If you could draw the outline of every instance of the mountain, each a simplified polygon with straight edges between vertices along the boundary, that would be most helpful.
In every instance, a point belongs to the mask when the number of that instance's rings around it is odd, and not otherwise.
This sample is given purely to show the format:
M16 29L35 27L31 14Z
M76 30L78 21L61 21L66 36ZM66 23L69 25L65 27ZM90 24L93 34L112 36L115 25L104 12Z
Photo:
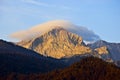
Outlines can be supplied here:
M119 73L120 75L120 68L117 67L113 64L112 63L108 63L106 62L101 59L93 57L86 57L88 58L84 58L78 62L73 64L70 66L63 69L57 70L55 70L51 72L43 74L28 74L30 75L21 74L11 73L7 75L1 77L1 80L12 80L16 79L23 80L30 80L28 79L35 80L119 80L120 78Z
M43 34L32 39L25 40L18 43L18 45L22 46L29 49L33 50L45 56L49 56L54 58L58 58L58 59L63 57L70 56L78 54L83 54L92 52L91 51L91 49L84 44L82 37L81 37L76 34L69 32L65 29L59 26L54 28L53 28L47 32Z
M101 40L98 41L92 44L88 44L89 47L93 49L101 47L106 46L112 59L115 61L120 61L120 43L111 43Z
M24 48L16 45L10 42L7 42L3 40L0 40L0 75L7 74L13 72L18 73L22 73L26 74L31 73L39 73L48 72L52 70L66 67L66 66L63 61L62 61L48 57L45 57L35 52Z
M68 63L66 64L71 64L78 61L79 60L83 58L81 57L91 56L98 57L108 62L115 62L115 64L119 65L120 54L119 50L120 50L118 45L120 44L110 43L101 40L97 41L97 42L86 45L83 41L82 37L78 35L68 31L65 29L59 26L58 26L56 27L55 27L51 29L45 33L43 34L38 36L31 39L27 39L22 41L18 43L16 43L20 46L22 46L28 49L30 49L39 53L45 56L53 57L54 58L61 59L66 62ZM118 48L116 51L116 47Z

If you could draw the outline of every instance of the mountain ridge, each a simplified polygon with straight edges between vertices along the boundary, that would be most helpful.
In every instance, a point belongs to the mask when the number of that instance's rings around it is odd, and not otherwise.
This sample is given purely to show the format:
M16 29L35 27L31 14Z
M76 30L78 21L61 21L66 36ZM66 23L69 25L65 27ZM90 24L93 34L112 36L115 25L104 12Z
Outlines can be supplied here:
M108 49L113 60L116 61L120 61L120 43L112 43L102 40L100 40L92 44L88 44L89 47L93 49L98 48L104 46L106 46Z

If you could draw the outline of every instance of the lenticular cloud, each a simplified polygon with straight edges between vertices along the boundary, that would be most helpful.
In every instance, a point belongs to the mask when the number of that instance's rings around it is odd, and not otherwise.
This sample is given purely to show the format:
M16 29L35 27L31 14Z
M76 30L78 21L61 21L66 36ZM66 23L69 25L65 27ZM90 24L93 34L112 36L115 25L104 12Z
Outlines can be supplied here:
M100 37L93 32L94 31L89 30L85 27L82 27L75 25L68 21L60 20L54 20L56 21L51 21L38 25L35 26L27 30L19 31L14 33L10 35L11 37L19 40L30 39L34 38L41 35L50 30L57 27L61 27L67 30L76 34L80 36L82 36L83 40L87 41L91 41L89 42L94 41L101 39L100 38Z

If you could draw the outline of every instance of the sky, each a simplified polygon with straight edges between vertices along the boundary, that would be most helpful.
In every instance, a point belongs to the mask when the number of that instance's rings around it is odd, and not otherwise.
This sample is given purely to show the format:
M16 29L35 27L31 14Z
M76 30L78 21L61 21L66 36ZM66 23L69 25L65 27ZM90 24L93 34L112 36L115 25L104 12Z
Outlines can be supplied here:
M48 21L55 20L67 20L77 25L83 26L91 30L96 34L100 36L100 38L109 42L115 42L120 43L120 4L120 0L0 0L0 38L9 41L14 41L16 40L9 37L12 33L19 31L24 30L31 28L31 27Z

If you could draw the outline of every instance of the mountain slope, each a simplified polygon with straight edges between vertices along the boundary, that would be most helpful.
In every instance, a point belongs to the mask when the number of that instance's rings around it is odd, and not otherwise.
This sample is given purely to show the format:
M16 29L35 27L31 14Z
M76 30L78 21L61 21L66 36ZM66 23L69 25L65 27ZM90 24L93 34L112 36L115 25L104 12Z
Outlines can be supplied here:
M58 70L53 71L45 74L32 74L28 75L20 74L12 73L5 76L2 76L1 79L7 80L7 79L11 80L15 79L24 80L28 79L29 80L29 79L36 80L119 80L120 78L119 73L120 75L120 68L119 68L114 65L110 63L105 62L102 60L98 58L90 57L89 58L85 58L78 62L64 69Z
M87 45L93 49L98 48L104 46L106 46L108 50L110 53L109 53L111 57L114 61L120 61L120 43L111 43L101 40L98 41L92 44Z
M87 48L83 42L82 38L77 35L73 33L69 32L66 30L58 26L59 27L54 28L51 30L42 35L35 38L31 40L22 41L17 44L26 48L30 49L42 54L42 55L49 56L56 58L61 58L67 56L71 56L76 54L80 54L89 53L91 52L91 50L88 46Z
M79 62L75 63L69 67L62 70L54 71L42 76L41 75L39 79L42 78L44 80L48 79L49 80L114 80L112 79L117 80L119 80L120 78L119 73L120 75L120 68L118 68L114 65L109 63L107 63L100 59L99 58L89 57L90 58L85 58L83 59Z
M3 74L12 73L10 72L23 73L36 73L47 72L55 69L62 68L66 66L62 61L48 57L45 57L33 51L23 48L12 43L1 40L0 41L0 75Z

